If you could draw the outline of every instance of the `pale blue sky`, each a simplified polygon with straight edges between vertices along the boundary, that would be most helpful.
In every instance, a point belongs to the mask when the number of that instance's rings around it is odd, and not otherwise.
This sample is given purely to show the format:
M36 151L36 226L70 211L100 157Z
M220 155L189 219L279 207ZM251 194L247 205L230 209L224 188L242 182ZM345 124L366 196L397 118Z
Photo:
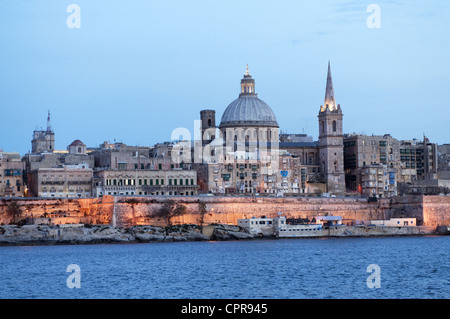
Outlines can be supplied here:
M277 117L281 129L293 133L305 133L317 139L317 115L324 98L327 64L330 59L337 103L341 104L344 114L344 133L389 134L399 139L422 138L424 132L434 143L450 143L449 65L450 49L450 9L447 1L234 1L191 1L163 0L159 1L47 0L38 1L2 0L0 4L0 149L25 153L31 148L31 137L34 129L46 126L47 109L51 110L53 128L56 134L56 149L63 149L75 139L80 139L89 146L97 146L104 141L121 141L130 145L149 145L170 140L172 129L185 127L191 130L202 109L211 108L216 110L217 125L228 104L238 97L240 81L247 63L256 82L256 90L260 98L270 105ZM366 26L367 6L372 3L379 4L381 11L381 29L371 29ZM81 7L81 29L71 29L66 26L67 6L73 3Z

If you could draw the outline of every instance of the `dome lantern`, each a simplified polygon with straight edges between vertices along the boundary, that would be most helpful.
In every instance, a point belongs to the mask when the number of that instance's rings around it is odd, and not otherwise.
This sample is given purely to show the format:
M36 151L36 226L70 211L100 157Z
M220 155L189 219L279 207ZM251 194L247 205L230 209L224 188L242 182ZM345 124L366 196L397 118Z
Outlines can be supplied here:
M275 115L269 105L260 99L255 92L255 81L249 72L247 64L247 68L243 78L241 80L241 92L238 98L229 104L222 116L219 128L234 127L266 127L279 128Z

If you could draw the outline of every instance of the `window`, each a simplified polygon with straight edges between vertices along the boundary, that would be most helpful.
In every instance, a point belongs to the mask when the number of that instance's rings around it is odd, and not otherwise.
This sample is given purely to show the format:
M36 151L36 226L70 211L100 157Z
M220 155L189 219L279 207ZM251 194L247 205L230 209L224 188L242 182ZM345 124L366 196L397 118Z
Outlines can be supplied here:
M332 124L333 128L333 132L336 132L337 130L337 125L335 119Z

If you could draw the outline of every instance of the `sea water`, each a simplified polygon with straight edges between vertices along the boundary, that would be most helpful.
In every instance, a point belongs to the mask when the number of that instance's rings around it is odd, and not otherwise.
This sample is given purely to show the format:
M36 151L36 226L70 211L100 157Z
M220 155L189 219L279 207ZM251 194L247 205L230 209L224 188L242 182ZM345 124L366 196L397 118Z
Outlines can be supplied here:
M28 299L33 298L87 298L204 299L228 298L237 299L305 299L416 298L446 299L450 297L450 264L449 260L450 236L421 236L414 237L335 238L321 239L291 239L203 242L78 245L26 246L0 247L0 298Z

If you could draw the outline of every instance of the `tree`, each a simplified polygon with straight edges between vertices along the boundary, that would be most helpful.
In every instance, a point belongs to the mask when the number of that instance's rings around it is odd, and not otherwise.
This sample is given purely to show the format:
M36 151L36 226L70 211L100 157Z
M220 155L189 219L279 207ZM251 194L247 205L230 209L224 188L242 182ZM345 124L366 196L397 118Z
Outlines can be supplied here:
M161 208L159 208L155 213L154 211L153 217L164 218L166 222L167 227L173 226L172 225L172 218L175 217L184 215L186 212L186 208L183 204L176 203L172 200L167 200L169 201L165 201Z
M21 217L22 213L22 208L21 210L20 206L17 201L11 201L8 205L6 212L9 217L13 218L13 222L16 223L16 219Z
M203 226L204 220L204 218L207 212L206 205L206 203L202 202L200 202L199 205L199 215L200 213L199 221L199 225L202 226Z

